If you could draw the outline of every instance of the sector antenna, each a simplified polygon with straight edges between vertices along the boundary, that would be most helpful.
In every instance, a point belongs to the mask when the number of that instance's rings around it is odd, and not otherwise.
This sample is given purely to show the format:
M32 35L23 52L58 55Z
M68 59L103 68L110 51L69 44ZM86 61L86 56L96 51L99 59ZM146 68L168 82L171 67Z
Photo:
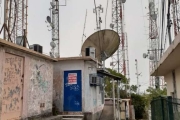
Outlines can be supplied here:
M81 51L82 56L91 56L91 53L93 53L95 58L97 58L99 62L105 61L106 59L110 57L115 53L119 46L120 42L120 38L117 32L113 31L114 30L104 29L106 30L101 30L94 33L86 39L82 46Z

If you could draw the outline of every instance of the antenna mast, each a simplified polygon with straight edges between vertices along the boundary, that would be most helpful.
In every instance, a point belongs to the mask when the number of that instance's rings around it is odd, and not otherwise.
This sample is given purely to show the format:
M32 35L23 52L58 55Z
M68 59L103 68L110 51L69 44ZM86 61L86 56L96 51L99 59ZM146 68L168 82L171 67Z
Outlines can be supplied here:
M96 30L101 30L101 26L102 20L100 14L101 13L103 13L103 10L102 5L98 5L100 6L94 8L93 11L93 13L97 14L96 15L96 19L97 17L96 21L97 23L96 22L97 26Z
M135 75L136 73L137 81L137 94L139 94L140 89L139 80L139 76L142 74L138 72L138 62L136 58L135 60L136 71Z
M85 32L86 21L87 15L87 10L86 8L86 12L84 25L82 38L81 45L82 46L84 41L83 40L84 37L86 37L84 32ZM80 54L81 56L81 52L80 50Z
M10 33L11 41L14 43L16 43L16 39L19 37L21 37L21 38L25 35L27 38L27 16L28 16L27 12L28 4L27 0L4 0L4 24L7 26L8 30L7 32L4 28L4 39L7 40L8 38L8 33L9 35ZM25 34L24 32L25 30ZM9 33L8 32L9 30Z
M49 25L48 27L52 28L50 29L48 30L51 31L52 31L52 42L51 40L50 44L52 48L50 54L50 56L54 58L58 58L60 57L59 42L60 41L59 38L59 0L52 0L52 2L50 2L51 7L50 10L50 16L47 16L46 21L47 23L48 21Z

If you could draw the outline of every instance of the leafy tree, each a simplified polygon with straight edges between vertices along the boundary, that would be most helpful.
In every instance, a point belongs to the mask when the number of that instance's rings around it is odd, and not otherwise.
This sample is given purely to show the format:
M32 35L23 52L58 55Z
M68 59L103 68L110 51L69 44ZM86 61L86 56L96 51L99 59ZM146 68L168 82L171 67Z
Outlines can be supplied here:
M131 91L135 93L137 92L138 87L136 85L132 85L130 88Z
M135 117L137 120L140 119L146 119L147 117L146 116L146 112L145 105L146 107L146 102L144 97L140 95L132 93L131 95L132 105L134 105L135 113Z
M150 103L152 99L160 96L167 95L167 88L166 87L162 89L158 88L159 89L152 88L154 87L149 87L146 91L149 93L144 95L144 96L146 99L147 104L146 107L149 108Z

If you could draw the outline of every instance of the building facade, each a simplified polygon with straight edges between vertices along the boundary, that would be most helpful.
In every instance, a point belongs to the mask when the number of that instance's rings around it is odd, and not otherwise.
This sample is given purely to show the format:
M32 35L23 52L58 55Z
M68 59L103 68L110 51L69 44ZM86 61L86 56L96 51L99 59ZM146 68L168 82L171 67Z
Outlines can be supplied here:
M90 58L84 57L76 57L72 58L60 58L54 65L54 94L53 100L56 107L61 114L83 114L85 118L85 119L92 120L99 118L99 117L104 105L104 101L103 97L104 97L103 91L100 86L91 86L90 83L90 74L97 74L97 66L99 66L99 63Z
M0 120L15 119L25 119L29 117L36 116L44 114L51 114L52 109L53 97L53 59L49 57L33 51L28 49L6 41L2 40L0 40L0 94L0 109L1 113Z

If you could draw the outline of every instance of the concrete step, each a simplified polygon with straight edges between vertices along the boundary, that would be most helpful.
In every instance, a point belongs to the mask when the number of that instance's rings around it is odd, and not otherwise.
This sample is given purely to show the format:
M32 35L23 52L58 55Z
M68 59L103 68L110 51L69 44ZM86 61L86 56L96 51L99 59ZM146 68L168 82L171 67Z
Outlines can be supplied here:
M62 120L83 120L83 118L62 118Z
M85 115L61 115L63 119L61 120L83 120L84 116Z

